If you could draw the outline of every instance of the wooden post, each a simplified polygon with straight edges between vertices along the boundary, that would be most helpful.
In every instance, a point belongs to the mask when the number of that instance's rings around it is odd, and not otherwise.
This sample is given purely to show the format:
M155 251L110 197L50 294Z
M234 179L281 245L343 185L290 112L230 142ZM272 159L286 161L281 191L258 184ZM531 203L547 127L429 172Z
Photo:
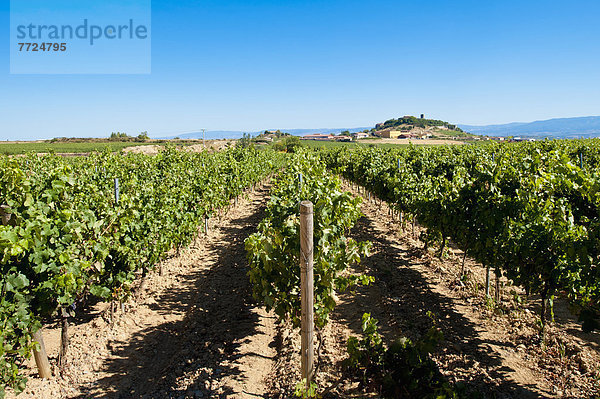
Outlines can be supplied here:
M115 310L115 303L113 299L110 303L110 324L111 328L113 328L115 324L115 315L116 311Z
M38 342L40 349L39 351L34 348L33 352L39 375L42 378L50 379L52 376L50 366L47 355L44 343L41 328L33 334L33 340Z
M66 365L66 357L69 345L68 322L68 314L63 307L61 309L61 345L59 350L58 363L60 370L63 371Z
M301 279L301 377L306 380L306 387L309 388L314 374L314 305L313 262L313 204L309 201L302 201L300 205L300 229L301 251L300 257Z
M489 264L487 267L486 265L486 281L485 292L486 298L489 298L490 296L490 276L491 272Z
M500 303L501 297L501 292L500 275L501 273L499 269L497 268L495 269L496 279L495 299L497 303Z

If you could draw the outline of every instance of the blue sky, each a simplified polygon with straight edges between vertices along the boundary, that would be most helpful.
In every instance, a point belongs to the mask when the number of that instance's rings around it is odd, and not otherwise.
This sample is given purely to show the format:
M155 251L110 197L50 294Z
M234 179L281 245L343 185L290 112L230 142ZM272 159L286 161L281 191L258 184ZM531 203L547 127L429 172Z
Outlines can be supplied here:
M205 129L254 131L268 129L370 126L393 117L422 113L434 118L465 124L487 124L600 114L600 29L596 20L600 14L600 2L596 1L363 1L204 1L152 2L152 73L145 75L11 75L9 65L9 1L0 0L0 55L0 140L70 136L108 136L113 130L134 134L147 130L153 137Z

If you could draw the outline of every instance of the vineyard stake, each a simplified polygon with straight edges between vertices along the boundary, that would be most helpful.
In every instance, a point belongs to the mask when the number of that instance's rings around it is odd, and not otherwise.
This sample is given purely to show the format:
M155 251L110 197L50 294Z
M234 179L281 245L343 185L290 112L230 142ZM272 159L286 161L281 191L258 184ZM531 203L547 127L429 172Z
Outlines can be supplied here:
M110 324L111 328L114 328L115 322L115 304L114 300L111 300L110 305Z
M63 308L61 308L61 345L59 349L58 364L61 371L64 371L66 364L66 357L69 345L69 336L68 329L69 325L68 320L68 315L67 311Z
M313 262L313 204L309 201L302 201L300 205L300 226L301 254L300 258L301 278L301 376L306 382L306 389L310 388L310 384L312 380L314 372L314 305Z
M44 343L42 332L41 328L34 333L33 334L33 340L37 342L40 346L40 350L38 351L34 348L33 352L39 375L42 378L50 379L52 376L50 366L47 355Z
M115 203L118 204L119 202L119 180L120 179L116 178L114 180L114 187Z
M485 292L486 298L489 298L490 296L490 276L491 272L489 264L487 267L486 265L486 281Z
M495 275L496 279L495 299L497 303L499 303L501 299L501 294L500 289L501 291L500 276L500 271L497 267L495 270L496 277Z

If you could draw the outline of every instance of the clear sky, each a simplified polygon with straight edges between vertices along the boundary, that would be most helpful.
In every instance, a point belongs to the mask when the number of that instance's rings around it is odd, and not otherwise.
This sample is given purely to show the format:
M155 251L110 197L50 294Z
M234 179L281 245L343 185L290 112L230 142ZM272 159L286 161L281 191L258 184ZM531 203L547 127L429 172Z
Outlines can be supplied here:
M486 124L600 114L600 4L597 0L409 1L266 1L152 1L152 63L149 75L11 75L9 65L9 1L0 2L0 72L0 140L67 136L106 136L115 130L135 134L147 130L151 136L162 136L206 128L210 130L244 130L370 126L390 118L412 114L466 124Z

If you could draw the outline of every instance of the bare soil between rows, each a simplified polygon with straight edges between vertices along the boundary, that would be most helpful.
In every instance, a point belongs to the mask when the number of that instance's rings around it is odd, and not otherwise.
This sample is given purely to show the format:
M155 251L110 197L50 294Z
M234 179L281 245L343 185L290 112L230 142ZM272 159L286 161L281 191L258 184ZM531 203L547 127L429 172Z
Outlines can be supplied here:
M252 233L263 216L269 186L250 194L219 220L211 220L209 234L201 233L191 246L162 264L162 276L157 270L147 277L138 300L132 300L125 304L125 312L118 311L113 327L107 319L109 303L96 304L82 319L76 319L70 329L71 340L66 369L61 376L46 381L36 377L34 363L30 362L29 379L26 391L18 398L191 398L214 397L263 397L265 390L264 378L271 369L272 358L275 354L271 344L275 336L274 317L268 314L252 300L244 246L244 239ZM46 345L52 364L56 363L61 332L55 325L44 328ZM54 374L59 375L58 369L54 366Z
M361 316L368 312L379 321L379 330L388 344L403 336L416 340L433 325L426 312L432 311L444 336L444 340L432 357L443 374L452 382L463 382L470 393L483 398L598 398L600 387L598 382L600 359L598 353L599 333L582 333L575 317L568 312L566 304L559 301L555 304L556 322L548 325L545 343L541 339L538 324L539 298L526 296L522 290L501 278L501 301L497 304L486 301L484 292L485 268L467 258L466 267L467 280L463 283L459 279L463 256L461 250L450 248L442 259L438 259L436 250L426 250L418 237L421 230L417 225L414 232L409 222L402 227L400 221L392 217L386 204L372 201L365 195L362 208L364 214L349 236L357 240L373 242L372 253L354 269L375 276L375 283L367 287L360 287L353 293L342 293L329 323L323 330L324 343L320 368L316 380L325 398L352 398L379 397L377 392L369 392L344 376L343 361L346 357L346 343L349 336L361 334ZM288 327L281 333L284 344L277 357L277 368L271 375L270 397L291 397L293 385L301 378L298 368L300 343L298 333ZM346 185L346 189L360 195L353 187Z
M190 247L162 264L163 276L157 271L149 276L139 297L125 304L125 313L119 312L113 326L106 320L108 304L97 304L72 325L68 366L61 376L45 381L36 378L33 361L30 365L28 388L19 398L290 398L300 378L300 334L285 323L280 323L252 299L244 241L253 232L264 215L269 186L251 193L219 220L212 221L209 235L201 233ZM527 298L522 291L502 279L502 296L499 305L486 302L483 290L484 268L467 258L467 279L463 284L458 279L463 253L451 247L441 261L417 239L420 230L417 225L414 237L410 224L403 228L390 216L387 205L365 199L362 206L364 215L351 232L352 238L373 243L372 254L354 269L375 276L374 284L341 295L331 320L321 333L323 339L316 381L325 398L355 398L378 397L377 392L368 392L344 375L342 363L346 356L346 343L349 336L361 334L361 315L367 311L379 321L380 331L387 343L403 335L416 340L432 325L427 311L434 313L445 338L433 357L440 370L452 382L464 382L471 391L480 392L484 398L536 398L543 397L592 398L600 393L598 378L600 359L598 355L599 334L583 334L563 302L556 305L557 322L549 326L545 343L541 342L537 325L538 297ZM54 326L45 327L46 346L54 364L58 351L60 331Z

